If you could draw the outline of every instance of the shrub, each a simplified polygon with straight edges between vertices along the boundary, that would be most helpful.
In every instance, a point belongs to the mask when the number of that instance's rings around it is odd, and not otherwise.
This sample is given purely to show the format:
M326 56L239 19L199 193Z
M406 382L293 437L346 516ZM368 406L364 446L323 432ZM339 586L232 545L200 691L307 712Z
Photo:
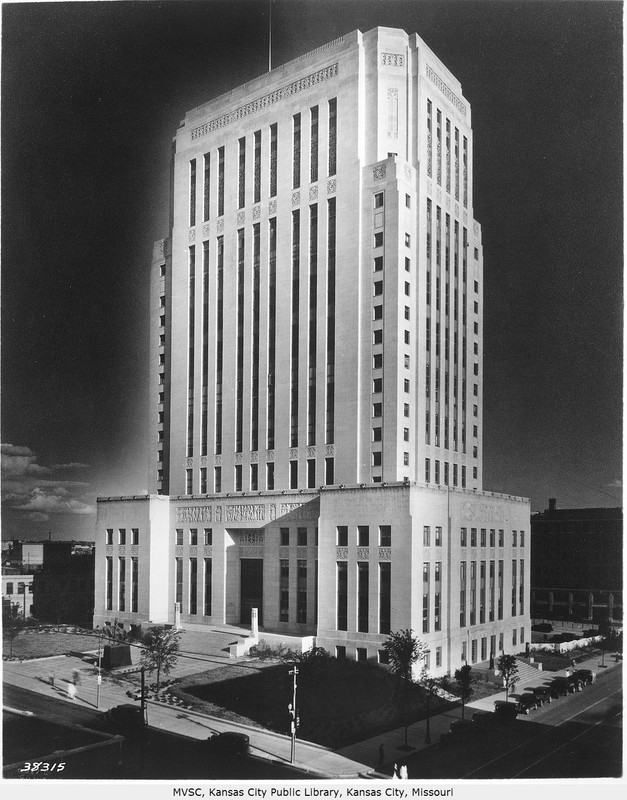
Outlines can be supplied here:
M250 648L249 655L254 658L261 660L285 660L292 655L292 651L283 644L280 644L273 646L264 640L260 640L258 644Z

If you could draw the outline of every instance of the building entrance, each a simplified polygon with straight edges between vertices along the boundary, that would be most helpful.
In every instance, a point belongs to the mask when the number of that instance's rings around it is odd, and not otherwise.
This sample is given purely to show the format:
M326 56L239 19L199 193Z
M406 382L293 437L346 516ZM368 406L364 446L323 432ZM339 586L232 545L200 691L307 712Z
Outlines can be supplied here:
M242 558L240 562L240 623L244 625L250 625L252 608L258 608L258 623L262 626L263 614L262 604L263 594L263 559L248 559Z

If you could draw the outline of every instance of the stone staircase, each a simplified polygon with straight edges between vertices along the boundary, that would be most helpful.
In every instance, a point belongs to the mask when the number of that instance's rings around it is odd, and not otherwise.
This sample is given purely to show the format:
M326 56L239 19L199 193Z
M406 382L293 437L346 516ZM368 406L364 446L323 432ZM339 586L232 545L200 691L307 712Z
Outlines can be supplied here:
M543 671L529 664L522 660L517 658L516 662L518 670L518 675L516 683L515 693L519 694L533 687L542 685L550 679Z

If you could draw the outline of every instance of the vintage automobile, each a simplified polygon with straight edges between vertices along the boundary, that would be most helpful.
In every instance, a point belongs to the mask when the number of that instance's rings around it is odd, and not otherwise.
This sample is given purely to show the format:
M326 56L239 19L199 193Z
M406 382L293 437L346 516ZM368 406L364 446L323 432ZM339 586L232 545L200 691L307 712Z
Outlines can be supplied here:
M533 692L527 692L520 695L517 701L519 708L519 713L527 715L529 714L531 710L536 710L540 704L539 700Z
M552 698L556 698L568 695L571 690L567 678L563 677L558 677L553 679L549 685L549 690L551 694Z
M539 686L537 687L533 687L531 690L536 697L540 706L541 706L547 703L551 703L552 698L550 690L548 686Z
M517 703L512 701L494 701L494 713L500 721L507 722L515 719L519 712L519 707Z
M143 729L147 726L147 721L143 712L141 706L130 704L123 704L110 708L104 715L105 721L117 730L126 731L135 731Z
M223 757L236 757L241 758L247 756L250 750L250 740L248 735L237 732L228 731L215 734L207 738L207 745L210 752Z

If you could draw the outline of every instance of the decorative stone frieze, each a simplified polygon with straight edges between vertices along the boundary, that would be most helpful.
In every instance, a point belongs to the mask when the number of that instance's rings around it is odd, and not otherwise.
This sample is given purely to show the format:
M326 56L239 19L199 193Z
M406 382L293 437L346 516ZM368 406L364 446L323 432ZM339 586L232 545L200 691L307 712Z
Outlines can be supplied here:
M266 460L270 461L274 461L275 455L274 450L267 450L266 453Z
M373 180L380 180L386 177L386 164L381 164L373 167Z
M225 522L253 522L265 520L265 504L238 504L236 505L229 505L225 506Z
M222 458L221 454L217 454L214 458L214 462L216 466L220 466L222 463Z
M182 524L191 524L208 522L212 521L212 506L192 506L190 507L184 506L176 508L176 522Z
M332 178L327 181L327 194L332 194L336 193L337 185L336 179Z
M254 451L250 453L250 461L251 463L255 463L258 462L258 452Z
M307 448L307 457L310 458L314 458L316 455L316 448L313 446L311 446Z
M210 224L209 222L205 222L202 227L202 236L207 238L210 234Z
M387 547L379 547L379 560L383 561L387 561L391 560L391 548Z
M250 530L241 532L239 542L240 545L246 545L263 546L265 541L264 536L264 530Z
M269 214L272 215L276 213L277 209L277 201L273 199L274 200L270 200L269 205Z
M427 76L462 115L466 116L466 108L463 102L458 97L433 69L428 63L426 66L426 72Z
M188 234L188 241L190 242L194 242L196 237L196 232L195 228L190 228Z
M348 558L348 548L344 547L339 547L337 548L336 549L336 559L345 560Z
M185 462L186 467L188 468L192 468L194 465L194 459L192 458L187 458Z
M237 225L240 225L238 226L244 225L245 221L245 212L243 211L238 211L237 216Z
M363 547L357 549L357 558L363 560L368 560L369 558L370 553L369 548L365 548Z
M318 197L318 187L319 186L315 185L309 187L309 200L312 201L317 199Z
M238 464L242 463L242 453L235 453L234 460L236 464Z
M297 459L298 457L298 450L297 448L293 448L291 449L290 450L290 459Z
M219 232L219 233L224 231L224 218L220 218L217 222L217 232Z
M300 191L293 191L292 194L292 206L296 206L300 204Z
M190 134L192 140L200 138L233 122L238 121L267 107L299 93L316 85L337 76L339 72L339 64L335 63L273 91L231 111L192 129Z
M252 214L253 220L259 220L261 217L261 207L259 206L254 206Z
M400 67L404 67L404 57L402 54L392 53L387 53L383 52L385 53L381 53L381 63L383 66Z
M330 444L325 446L325 452L326 456L334 456L335 454L335 446L332 444Z

